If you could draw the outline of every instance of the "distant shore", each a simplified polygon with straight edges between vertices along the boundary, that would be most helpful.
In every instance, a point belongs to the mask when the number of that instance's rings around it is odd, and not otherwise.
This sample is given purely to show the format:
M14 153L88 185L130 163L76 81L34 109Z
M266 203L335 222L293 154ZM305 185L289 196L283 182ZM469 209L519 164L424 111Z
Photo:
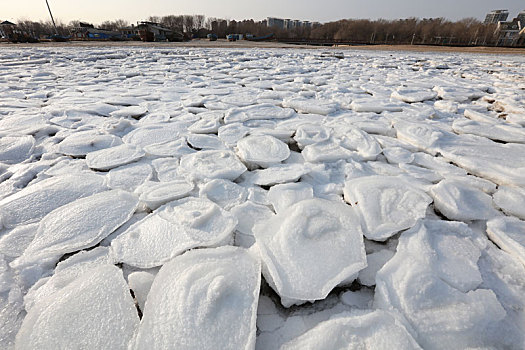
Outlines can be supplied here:
M514 54L518 55L525 54L525 48L487 47L463 47L441 46L409 45L362 45L348 46L344 45L332 46L323 46L297 45L275 42L256 42L243 40L241 41L230 42L226 40L210 41L202 39L203 40L194 40L187 42L153 42L149 43L133 41L82 41L60 42L44 42L33 44L22 44L0 43L0 48L7 48L56 47L147 47L170 48L183 47L206 48L288 48L311 49L327 50L327 49L350 50L395 51L426 52L457 53L498 54Z

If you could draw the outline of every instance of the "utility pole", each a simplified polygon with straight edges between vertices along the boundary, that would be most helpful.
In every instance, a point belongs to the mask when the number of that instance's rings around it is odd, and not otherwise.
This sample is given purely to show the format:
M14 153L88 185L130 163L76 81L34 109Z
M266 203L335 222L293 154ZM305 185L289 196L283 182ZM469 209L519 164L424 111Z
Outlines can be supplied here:
M411 45L414 45L414 42L416 34L414 33L412 38Z
M52 22L55 29L55 34L58 36L59 35L58 32L53 16L49 5L48 0L46 0L46 4L48 8Z

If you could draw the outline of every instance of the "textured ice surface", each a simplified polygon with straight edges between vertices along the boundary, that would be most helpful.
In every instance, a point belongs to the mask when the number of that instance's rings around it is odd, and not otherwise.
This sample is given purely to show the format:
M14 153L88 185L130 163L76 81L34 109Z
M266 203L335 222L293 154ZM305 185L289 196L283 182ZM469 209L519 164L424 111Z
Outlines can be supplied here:
M361 217L363 224L364 234L368 239L382 241L402 230L412 227L418 219L425 217L427 206L433 201L430 197L416 186L400 178L388 176L368 176L349 180L345 185L344 192L345 201L355 208Z
M126 231L111 242L111 248L117 260L133 266L147 268L162 265L174 257L191 248L215 246L225 243L232 239L232 233L238 221L232 215L225 211L209 200L193 198L186 198L177 201L173 201L161 207L145 218L133 225Z
M521 187L504 186L500 186L493 196L494 203L506 213L510 215L513 215L525 221L525 189Z
M144 202L149 208L153 210L168 202L185 197L194 189L194 185L183 179L172 180L172 181L156 183L154 182L150 182L143 185L139 190L141 194L139 198L141 202Z
M256 316L261 276L261 269L258 257L250 251L235 247L219 247L221 248L193 250L177 257L163 266L155 278L148 295L142 320L134 340L131 345L131 349L163 349L172 347L190 349L254 349L256 334Z
M86 271L63 289L39 301L28 313L16 338L16 349L100 348L126 349L135 329L140 322L127 285L119 269L110 265L106 265Z
M2 225L6 227L13 227L17 225L37 221L53 210L61 206L69 203L79 198L85 197L105 190L104 178L100 176L86 173L84 174L59 176L50 178L29 186L10 196L0 201L0 216Z
M246 171L246 168L233 152L229 151L202 151L197 153L186 155L181 158L179 169L179 173L192 179L199 180L212 179L219 178L233 180L237 178Z
M284 306L289 306L297 302L323 299L338 284L354 275L360 270L366 267L366 261L360 224L358 217L351 208L341 203L320 199L312 199L302 201L286 209L265 223L261 223L255 226L254 231L256 242L261 251L263 266L263 272L266 279L281 297Z
M261 135L259 136L249 136L238 141L237 146L239 157L247 164L254 164L266 168L273 164L286 160L290 156L290 151L287 145L273 136L267 135Z
M388 309L392 308L402 313L416 332L415 338L422 347L428 349L441 349L445 347L463 348L485 346L497 347L503 340L495 330L503 326L501 322L506 317L506 312L491 289L481 287L483 279L477 263L487 243L485 238L476 234L463 223L428 220L424 220L401 236L395 256L378 272L376 279L376 305L381 308Z
M114 147L108 148L93 152L88 153L86 157L86 163L90 168L100 170L107 170L136 161L143 157L145 153L141 148L132 145L125 144Z
M514 256L525 265L525 221L522 221L516 218L508 217L503 217L494 219L487 222L487 233L490 239L502 249Z
M326 350L361 349L361 348L378 349L421 349L400 320L391 314L381 310L365 313L360 312L341 314L336 315L329 320L321 323L309 331L283 345L281 349L286 350L299 349Z
M74 201L51 212L43 218L39 225L35 238L24 252L23 259L30 260L40 257L46 257L57 256L93 246L131 218L138 205L138 198L130 193L119 190L113 190L104 192Z

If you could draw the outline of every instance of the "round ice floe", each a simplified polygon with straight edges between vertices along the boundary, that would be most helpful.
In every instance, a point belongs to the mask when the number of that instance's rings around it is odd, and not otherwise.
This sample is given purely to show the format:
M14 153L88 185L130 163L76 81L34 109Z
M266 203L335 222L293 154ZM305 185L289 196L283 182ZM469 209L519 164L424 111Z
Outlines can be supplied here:
M497 213L493 205L491 196L475 188L464 183L446 179L431 188L430 192L434 199L434 207L445 216L451 220L465 221L478 220L486 220L494 217Z
M305 160L305 161L314 163L325 162L334 162L342 159L346 159L359 158L356 152L351 151L341 146L337 143L330 140L324 142L307 145L303 150L302 154Z
M385 176L378 175L361 177L349 180L345 185L344 192L345 201L355 208L362 218L364 234L368 239L374 240L383 241L400 231L412 227L419 219L425 217L427 206L433 201L427 194L413 185L397 177Z
M90 168L100 170L107 170L136 161L143 157L145 153L142 149L136 146L127 144L123 144L118 146L104 149L87 154L86 159L86 163Z
M513 215L521 219L525 220L525 189L518 187L504 186L500 186L496 192L493 196L494 203L499 207L506 213L510 215Z
M193 184L188 182L184 179L179 179L166 182L157 183L151 182L141 188L140 201L145 203L149 208L153 210L170 201L182 198L188 195L193 190L194 186Z
M293 109L299 113L312 114L327 115L335 112L338 108L338 104L333 102L317 100L316 99L292 98L288 98L283 100L282 107L288 107Z
M146 108L142 106L131 106L127 107L124 107L114 111L110 113L110 116L114 118L124 118L128 117L137 118L144 115L148 112L147 108Z
M497 347L506 337L512 335L513 329L508 332L492 331L504 329L506 313L493 290L487 288L478 265L482 252L487 246L487 238L472 232L466 224L436 220L422 220L414 227L401 235L396 253L377 274L374 305L382 309L393 309L401 313L414 329L419 343L425 349Z
M230 145L236 145L237 141L241 139L249 133L250 129L247 127L240 123L233 123L227 125L221 126L218 131L218 136L225 144Z
M207 183L200 189L199 194L200 197L206 197L226 210L228 210L234 206L241 204L246 200L248 194L246 189L230 181L221 179L216 179Z
M376 158L382 151L381 147L377 141L371 136L367 133L356 127L350 128L345 128L344 133L340 139L340 145L350 150L354 150L365 160L375 160Z
M514 256L516 258L525 266L525 221L522 221L516 218L508 217L502 217L500 218L493 219L487 222L487 234L491 240L503 250Z
M33 151L35 143L35 139L29 135L23 136L8 136L0 137L0 162L8 163L8 164L21 162L29 158Z
M421 89L416 89L400 88L393 92L392 91L391 97L398 100L405 102L410 103L422 102L428 100L432 100L438 96L437 92L431 90Z
M145 146L144 149L147 153L155 156L166 157L179 157L188 154L195 153L196 151L188 146L185 138L181 138L176 140L153 144Z
M119 269L109 264L87 271L57 293L48 296L40 301L28 312L16 337L16 349L62 349L73 348L100 349L104 348L117 349L127 349L128 344L139 322L135 306L127 285Z
M414 161L414 154L408 150L404 148L400 147L388 147L390 148L385 148L383 149L383 153L389 163L398 164L405 164L410 163Z
M266 222L256 225L253 230L256 238L256 244L260 248L265 278L280 296L284 306L289 306L295 303L324 299L333 288L342 282L349 279L366 266L366 259L359 219L351 207L341 203L320 199L311 199L302 201L286 209Z
M265 135L255 135L246 137L237 142L237 150L240 158L248 164L254 164L266 168L273 164L282 162L289 157L290 151L287 145L273 136Z
M144 163L133 163L110 170L107 175L107 180L108 186L112 189L120 189L132 192L138 187L153 176L153 170L150 164Z
M303 175L307 174L311 171L311 167L307 165L301 164L283 164L274 166L267 169L256 170L248 175L247 174L248 182L258 185L263 186L271 186L277 184L297 181Z
M224 114L221 110L216 112L208 112L202 113L198 115L201 119L190 126L188 129L190 132L200 134L216 133L221 125L220 120Z
M242 108L236 108L229 110L224 118L225 123L228 124L239 122L244 122L250 120L279 119L284 119L292 117L295 113L292 109L288 108L283 108L276 106L272 104L258 104L260 105L246 107Z
M311 185L306 183L291 183L287 184L282 184L271 187L268 193L268 200L272 205L276 213L280 213L292 205L302 200L311 199L314 197L313 193L313 189Z
M242 248L232 247L220 247L222 248L194 250L172 260L161 268L154 281L147 299L143 317L135 338L130 345L130 349L155 349L178 348L201 350L216 349L248 350L255 348L256 330L256 317L261 277L260 272L261 268L259 259L250 252Z
M202 151L192 154L186 155L181 158L179 169L179 174L186 177L199 180L220 178L232 180L237 178L246 171L246 168L233 152L229 151L209 150L211 151Z
M187 250L197 247L204 247L215 246L229 243L232 238L232 233L237 223L236 219L209 200L190 198L184 198L164 205L142 220L133 225L125 232L111 242L111 247L117 260L133 266L147 268L161 265Z
M58 144L57 149L59 153L76 157L80 157L92 152L106 148L118 146L118 145L122 144L122 140L116 136L108 134L102 134L92 131L88 131L84 132L80 132L71 134Z
M225 144L216 136L212 135L191 134L187 136L187 143L195 149L211 150L216 149L224 149L226 148Z
M111 190L80 199L54 210L44 217L41 221L34 239L25 251L23 257L30 259L38 257L52 257L90 247L96 244L131 218L138 205L138 198L130 193L119 190Z
M0 223L4 226L10 228L20 224L30 223L38 220L53 210L80 198L88 196L105 190L104 177L92 174L76 174L72 175L57 176L50 178L29 186L12 195L5 198L0 201Z
M279 349L284 350L330 350L363 349L385 350L396 349L421 349L417 343L407 330L400 319L387 311L379 310L365 312L344 313L334 316L329 320L322 322L312 329L285 344Z
M171 141L178 139L182 131L186 125L185 123L164 123L160 124L154 124L142 126L132 131L123 137L124 142L133 144L144 148L149 145Z

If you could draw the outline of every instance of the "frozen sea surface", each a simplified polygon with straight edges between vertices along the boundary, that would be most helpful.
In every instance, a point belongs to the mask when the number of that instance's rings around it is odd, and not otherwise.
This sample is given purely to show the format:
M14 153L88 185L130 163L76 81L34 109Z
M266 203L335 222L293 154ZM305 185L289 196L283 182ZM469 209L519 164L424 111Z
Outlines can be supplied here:
M520 56L346 51L342 59L318 50L147 48L3 48L0 60L0 349L112 348L145 349L393 349L525 348L525 58Z

